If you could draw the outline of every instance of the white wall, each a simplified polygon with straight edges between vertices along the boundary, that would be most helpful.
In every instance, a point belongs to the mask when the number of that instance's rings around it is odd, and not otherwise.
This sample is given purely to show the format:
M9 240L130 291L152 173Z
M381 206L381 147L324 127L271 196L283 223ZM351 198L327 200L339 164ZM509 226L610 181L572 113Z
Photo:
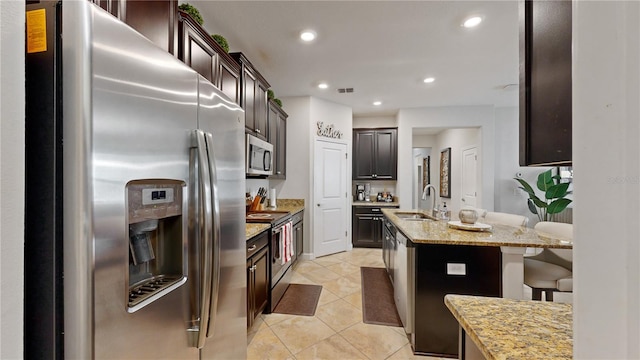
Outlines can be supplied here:
M413 135L412 138L412 147L417 148L432 148L438 144L436 144L437 140L437 136L435 135Z
M313 173L314 165L313 160L315 140L319 138L325 140L343 143L347 145L347 153L350 160L352 149L352 111L349 107L313 97L289 97L282 98L285 112L289 115L287 122L287 180L270 180L270 186L275 187L279 198L301 198L305 200L304 258L313 258L313 214L314 210L313 201ZM343 133L343 139L330 139L317 136L317 125L319 121L324 122L325 126L333 124L335 128ZM351 167L347 168L347 184L351 184ZM348 216L349 242L351 241L351 216Z
M395 116L357 116L353 118L353 128L373 128L396 127L397 125Z
M462 106L460 107L440 107L405 109L401 109L397 115L398 123L398 178L397 191L400 198L400 207L409 208L413 205L411 200L413 177L412 134L414 128L479 128L478 142L479 154L479 164L482 164L480 176L482 183L481 194L482 198L477 206L492 210L494 206L494 146L494 106ZM432 183L437 184L437 173L433 165L439 168L439 153L441 149L434 147L431 154L438 159L432 161ZM460 199L459 189L457 194L452 192L453 197Z
M640 1L610 1L604 2L579 1L573 3L573 152L575 204L574 209L575 241L574 250L574 357L578 359L640 359L640 147L638 143L640 130Z
M24 260L23 256L24 236L23 224L24 220L24 115L25 98L24 73L24 31L25 1L0 1L0 119L0 193L0 359L19 359L23 357L23 277Z
M312 232L311 222L312 218L310 209L311 201L309 186L311 182L312 160L313 155L311 137L312 128L311 111L311 97L288 97L283 99L283 110L289 115L287 121L287 139L286 180L270 180L270 186L276 188L277 198L304 199L305 204L304 221L304 256L311 252L312 247L310 242Z
M477 148L478 161L477 165L480 172L482 168L483 162L480 131L478 128L464 128L462 129L448 129L443 131L437 135L437 146L433 149L432 164L432 175L433 183L438 189L438 208L441 208L445 202L451 213L452 218L456 218L459 211L462 206L462 154L463 150L473 147ZM451 178L450 198L439 198L440 182L439 178L440 168L440 152L449 146L451 149L450 179ZM483 203L483 195L481 190L481 179L479 175L477 189L478 189L477 206Z
M531 227L538 222L538 218L528 210L527 202L528 196L524 191L518 189L519 185L514 179L517 173L522 174L522 178L535 188L538 174L549 169L548 167L523 167L519 166L519 115L517 107L496 108L495 130L496 132L495 138L497 139L495 151L495 211L516 214L529 217L529 226Z
M423 185L424 165L424 158L431 156L432 147L413 147L413 161L414 159L413 168L412 201L412 207L418 209L428 209L430 206L430 202L422 199L422 195L424 187ZM426 179L427 183L430 183L431 176L429 171L428 179ZM431 165L430 167L431 159L428 165L430 171ZM416 137L414 135L414 142Z

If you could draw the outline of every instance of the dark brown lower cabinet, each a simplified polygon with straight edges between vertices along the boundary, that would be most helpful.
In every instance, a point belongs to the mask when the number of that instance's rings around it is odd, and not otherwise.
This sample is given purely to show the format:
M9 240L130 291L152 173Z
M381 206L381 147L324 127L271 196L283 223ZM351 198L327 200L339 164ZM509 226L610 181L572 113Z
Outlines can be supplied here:
M382 248L383 230L383 224L384 216L381 211L381 207L367 206L353 206L352 229L352 243L354 247Z
M268 245L269 239L268 231L266 231L247 242L247 258L246 262L247 272L247 327L250 328L253 324L256 317L267 307L269 300L269 292L270 288L269 281L269 260L268 262L269 249Z
M501 251L499 247L471 246L455 245L415 244L415 311L413 345L415 353L424 355L453 357L457 358L459 329L458 322L445 305L443 297L447 294L455 294L500 297L502 293ZM463 268L464 274L459 272L455 273L448 271L451 265L456 265L458 269Z

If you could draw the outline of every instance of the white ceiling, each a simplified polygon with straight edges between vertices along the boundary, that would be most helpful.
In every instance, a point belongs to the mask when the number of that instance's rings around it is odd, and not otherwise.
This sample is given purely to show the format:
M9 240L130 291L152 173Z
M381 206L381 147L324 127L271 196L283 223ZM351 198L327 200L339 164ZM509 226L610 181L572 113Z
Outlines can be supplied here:
M514 1L188 1L199 10L204 19L204 28L211 33L219 33L227 38L231 52L243 52L270 83L276 97L313 96L352 107L354 116L382 116L395 114L399 108L476 105L517 106L518 98L517 85L504 89L507 84L518 84L518 4ZM473 14L480 14L485 19L476 29L461 28L462 20ZM313 43L304 43L298 37L303 29L312 29L319 35ZM354 93L338 94L337 88L354 87ZM421 80L429 76L437 78L434 83L426 84ZM316 87L319 82L327 82L330 88L323 90ZM383 101L381 106L372 106L374 100Z

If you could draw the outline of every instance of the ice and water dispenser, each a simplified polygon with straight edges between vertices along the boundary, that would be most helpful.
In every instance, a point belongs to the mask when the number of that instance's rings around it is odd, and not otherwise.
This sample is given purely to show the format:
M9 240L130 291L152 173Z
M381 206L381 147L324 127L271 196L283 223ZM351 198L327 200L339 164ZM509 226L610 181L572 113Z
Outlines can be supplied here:
M183 189L186 185L183 181L173 180L137 180L129 182L126 187L127 191L128 235L129 240L128 303L128 312L134 312L170 292L186 282L187 266L186 255L186 238L187 234L186 223L186 206L183 202Z

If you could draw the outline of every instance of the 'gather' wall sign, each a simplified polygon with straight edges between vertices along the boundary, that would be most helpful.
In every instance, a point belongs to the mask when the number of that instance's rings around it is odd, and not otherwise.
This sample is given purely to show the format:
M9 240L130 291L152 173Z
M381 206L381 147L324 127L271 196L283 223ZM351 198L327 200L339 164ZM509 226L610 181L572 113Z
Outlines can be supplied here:
M343 135L343 134L340 130L335 129L333 124L325 126L324 127L324 123L319 121L318 123L317 121L317 135L320 136L332 138L341 139Z

